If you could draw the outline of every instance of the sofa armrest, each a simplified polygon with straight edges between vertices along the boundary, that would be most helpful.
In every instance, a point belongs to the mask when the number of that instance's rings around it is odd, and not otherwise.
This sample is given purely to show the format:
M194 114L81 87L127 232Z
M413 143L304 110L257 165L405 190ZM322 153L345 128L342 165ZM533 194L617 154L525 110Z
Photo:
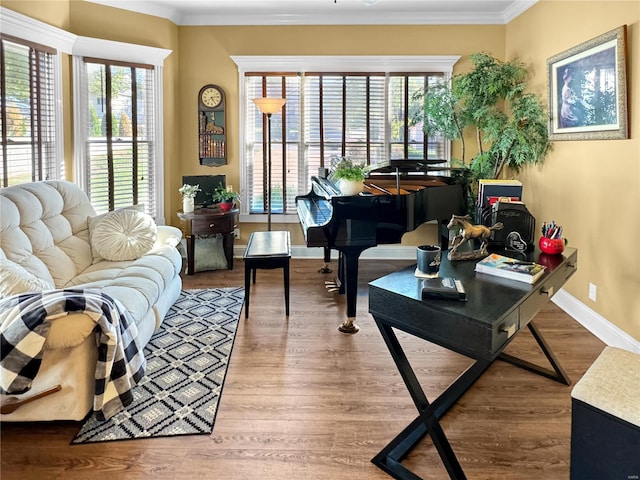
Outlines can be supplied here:
M167 246L176 247L180 242L182 238L182 231L175 227L167 225L158 225L157 228L157 232L156 247L161 246Z

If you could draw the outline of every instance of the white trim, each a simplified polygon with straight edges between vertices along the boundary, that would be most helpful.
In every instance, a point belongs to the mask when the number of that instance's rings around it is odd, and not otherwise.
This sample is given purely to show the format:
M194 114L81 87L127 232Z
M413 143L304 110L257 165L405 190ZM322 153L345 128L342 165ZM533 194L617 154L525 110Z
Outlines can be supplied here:
M155 222L159 225L165 225L164 196L164 129L163 88L163 66L157 66L154 70L154 106L155 110L154 121L154 151L155 205L156 209L155 214Z
M0 31L5 34L50 47L67 54L71 53L76 37L74 34L21 14L0 6Z
M254 10L251 3L243 5L237 0L235 8L229 9L227 4L216 2L204 2L182 5L178 2L170 2L155 0L88 0L88 1L112 7L165 18L180 26L213 25L398 25L483 24L505 24L537 2L537 0L517 0L503 10L483 11L478 7L462 9L454 2L433 2L452 5L449 9L437 11L433 8L408 9L406 1L402 7L394 10L373 8L362 0L360 5L344 0L338 0L336 5L326 0L328 8L323 8L311 6L299 7L303 0L284 2L280 1L281 8ZM422 0L423 5L428 5L428 1Z
M86 126L84 123L86 116L82 109L87 107L86 102L80 100L82 97L82 86L84 81L82 73L84 65L82 57L72 56L73 96L74 123L73 127L74 133L74 180L76 184L80 186L83 191L88 191L86 179L87 171L85 157L85 136L83 132L86 132Z
M346 56L284 56L233 56L229 57L237 64L241 78L245 72L258 71L300 72L311 71L334 72L388 72L392 73L399 72L443 72L450 75L453 70L453 65L462 57L458 56L432 55L426 56L414 55L378 56L374 55Z
M555 303L584 327L605 343L606 345L621 348L636 353L640 353L640 341L636 340L628 334L582 303L568 293L563 288L552 297L552 301Z
M345 71L354 72L441 72L451 78L454 64L462 57L458 56L432 55L427 56L411 55L383 56L366 55L362 56L288 56L233 56L229 57L238 65L238 89L239 93L238 98L239 109L238 122L238 135L240 159L240 186L241 214L240 221L251 222L260 222L260 216L254 215L249 215L249 203L247 184L246 151L245 134L244 130L246 109L245 88L245 73L253 71L272 72L298 72L302 73L306 71L341 72ZM294 215L284 216L274 215L271 221L275 223L290 223L298 220ZM446 142L446 153L450 155L450 142Z
M166 221L164 207L164 144L163 77L163 62L172 50L87 37L78 36L73 47L74 83L73 89L74 99L74 148L75 182L87 191L84 136L85 129L80 120L86 118L82 110L85 103L78 100L82 95L81 86L83 80L80 75L80 66L84 56L134 63L150 64L154 66L154 90L153 94L154 110L154 168L155 220L157 224L164 225Z
M73 46L73 55L99 58L134 63L150 64L156 66L162 66L165 58L173 52L171 50L155 47L119 42L108 40L82 36L78 36Z

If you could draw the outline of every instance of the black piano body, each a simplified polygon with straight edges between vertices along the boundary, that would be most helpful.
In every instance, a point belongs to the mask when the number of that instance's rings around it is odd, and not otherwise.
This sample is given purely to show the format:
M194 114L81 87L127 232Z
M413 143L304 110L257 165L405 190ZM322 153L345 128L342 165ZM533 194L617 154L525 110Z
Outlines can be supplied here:
M310 193L296 197L297 211L308 247L323 247L325 263L330 262L330 252L333 248L339 252L338 275L336 282L340 293L347 294L347 316L351 323L356 314L358 267L359 256L365 250L380 244L399 244L403 235L428 221L437 220L441 247L445 250L448 246L448 232L445 226L453 214L464 214L466 210L465 185L455 182L451 177L430 175L426 172L422 175L411 174L396 167L394 173L381 173L388 168L373 172L365 182L365 192L351 196L343 196L335 184L326 178L312 177L312 189Z

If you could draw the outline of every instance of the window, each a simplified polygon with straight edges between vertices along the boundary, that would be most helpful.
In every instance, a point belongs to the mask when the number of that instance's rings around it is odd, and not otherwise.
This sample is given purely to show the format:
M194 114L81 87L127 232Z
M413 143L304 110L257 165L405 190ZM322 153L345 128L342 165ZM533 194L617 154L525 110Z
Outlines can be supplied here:
M433 62L427 62L418 73L391 70L384 72L368 71L368 65L379 65L386 62L368 57L357 57L354 62L341 57L334 57L335 64L328 63L313 71L301 72L297 70L287 73L251 70L258 65L265 66L262 57L233 57L241 71L241 110L244 114L241 150L241 190L244 198L242 214L263 214L266 210L264 195L267 180L264 150L267 146L266 120L251 100L265 96L287 98L282 111L271 116L272 213L282 214L283 221L294 221L291 217L285 220L286 215L296 215L295 196L309 193L311 176L316 175L320 167L330 167L333 157L347 156L356 161L375 166L391 159L449 160L448 143L442 137L424 138L421 124L413 125L411 120L415 109L422 107L413 99L414 92L427 88L435 82L448 81L454 62L448 56L443 69L441 64L433 71ZM336 71L341 61L348 66L349 72ZM296 61L289 59L274 60L278 66ZM306 57L298 63L308 66L313 61ZM261 221L258 216L245 221Z
M61 53L69 52L76 36L0 6L0 16L2 20L2 33L0 37L0 130L1 134L0 163L0 187L26 182L60 178L63 159L61 83Z
M163 60L170 51L154 48L80 37L74 46L74 84L76 176L97 212L102 213L133 204L144 204L146 212L153 216L158 224L164 223L163 197L163 167L161 85ZM140 58L151 58L153 63L138 63Z
M85 58L82 67L82 78L83 102L86 106L84 122L85 154L85 179L89 198L97 212L110 211L130 204L144 204L147 212L155 212L154 179L154 149L153 67L145 65L129 65Z

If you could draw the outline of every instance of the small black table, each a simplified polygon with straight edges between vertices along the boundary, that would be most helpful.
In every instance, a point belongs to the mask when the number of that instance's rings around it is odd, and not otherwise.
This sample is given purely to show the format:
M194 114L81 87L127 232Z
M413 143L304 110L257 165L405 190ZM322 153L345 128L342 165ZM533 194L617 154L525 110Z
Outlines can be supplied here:
M461 279L469 301L443 300L421 300L422 280L415 277L415 265L390 274L369 283L369 308L418 411L419 416L372 459L373 463L397 479L420 479L415 474L402 465L402 461L425 436L429 434L451 478L456 480L467 479L438 421L478 379L496 359L502 359L520 367L568 385L570 381L532 320L553 294L560 289L577 268L577 249L568 248L560 255L548 255L537 251L528 253L523 259L547 265L546 272L534 285L474 272L476 261L448 261L444 251L439 276ZM399 342L393 329L399 330L475 359L474 363L436 399L429 402ZM554 370L547 369L504 353L504 349L525 326L529 329Z

